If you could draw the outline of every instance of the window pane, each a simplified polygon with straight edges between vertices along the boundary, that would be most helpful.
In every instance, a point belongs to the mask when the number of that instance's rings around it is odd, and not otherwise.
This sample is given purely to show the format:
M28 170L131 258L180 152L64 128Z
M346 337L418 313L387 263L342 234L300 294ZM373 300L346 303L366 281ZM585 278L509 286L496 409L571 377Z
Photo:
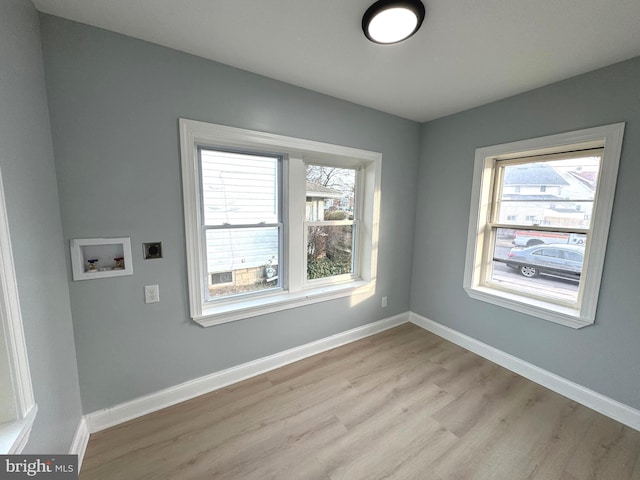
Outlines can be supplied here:
M559 232L542 232L544 236L540 236L541 232L534 232L516 231L508 229L497 229L490 281L503 287L523 293L538 296L545 296L573 303L577 303L585 249L584 245L580 245L568 243L569 235ZM529 243L537 242L532 247L515 247L513 243L520 233L529 235Z
M307 227L307 277L309 280L334 276L339 275L352 273L353 267L352 256L353 234L353 225L342 225L338 226L315 226Z
M317 221L353 219L355 203L356 170L316 165L307 165L306 172L306 221Z
M205 225L224 225L257 224L262 222L270 224L278 223L278 158L264 156L230 153L211 150L201 150L203 213Z
M278 269L279 265L279 227L261 227L263 228L207 229L206 234L207 270L209 300L225 296L279 287Z
M502 167L503 179L498 199L496 222L571 228L589 228L592 214L600 162L600 157L585 157L572 159L508 165Z

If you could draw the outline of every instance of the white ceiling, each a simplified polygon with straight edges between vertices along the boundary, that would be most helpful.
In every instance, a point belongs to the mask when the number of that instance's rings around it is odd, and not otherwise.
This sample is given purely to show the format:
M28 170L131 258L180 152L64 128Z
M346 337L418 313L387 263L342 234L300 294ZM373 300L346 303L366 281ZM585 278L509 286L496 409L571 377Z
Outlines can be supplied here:
M422 122L497 100L620 61L640 55L640 0L422 0L428 13L420 31L404 43L393 45L377 45L366 40L361 30L361 17L374 0L32 0L40 11L132 36L400 116Z

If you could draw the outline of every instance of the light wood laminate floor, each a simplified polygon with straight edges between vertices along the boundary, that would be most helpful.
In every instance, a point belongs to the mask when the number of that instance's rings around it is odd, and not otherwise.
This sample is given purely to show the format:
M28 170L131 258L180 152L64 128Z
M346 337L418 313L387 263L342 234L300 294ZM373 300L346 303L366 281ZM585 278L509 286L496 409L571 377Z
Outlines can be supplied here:
M413 325L404 325L92 435L80 476L82 480L119 479L239 479L326 480L393 479L444 480L468 479L528 480L640 480L640 433L529 381Z

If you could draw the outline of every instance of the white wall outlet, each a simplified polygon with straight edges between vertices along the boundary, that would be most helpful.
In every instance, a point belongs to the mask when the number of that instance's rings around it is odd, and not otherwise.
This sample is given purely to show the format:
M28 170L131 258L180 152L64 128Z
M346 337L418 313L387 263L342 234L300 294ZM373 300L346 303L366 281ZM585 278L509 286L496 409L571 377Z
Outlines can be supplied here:
M383 296L381 302L381 306L382 308L386 308L387 306L387 296Z
M157 285L148 285L144 287L145 297L145 302L146 304L159 302L159 286Z

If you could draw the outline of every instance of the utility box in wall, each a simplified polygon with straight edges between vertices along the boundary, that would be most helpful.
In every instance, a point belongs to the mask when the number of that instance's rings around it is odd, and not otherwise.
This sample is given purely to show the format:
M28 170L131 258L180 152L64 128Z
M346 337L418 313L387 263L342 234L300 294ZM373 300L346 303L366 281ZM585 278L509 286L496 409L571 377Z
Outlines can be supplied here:
M129 275L133 274L130 238L126 237L113 238L72 239L70 244L73 281Z

